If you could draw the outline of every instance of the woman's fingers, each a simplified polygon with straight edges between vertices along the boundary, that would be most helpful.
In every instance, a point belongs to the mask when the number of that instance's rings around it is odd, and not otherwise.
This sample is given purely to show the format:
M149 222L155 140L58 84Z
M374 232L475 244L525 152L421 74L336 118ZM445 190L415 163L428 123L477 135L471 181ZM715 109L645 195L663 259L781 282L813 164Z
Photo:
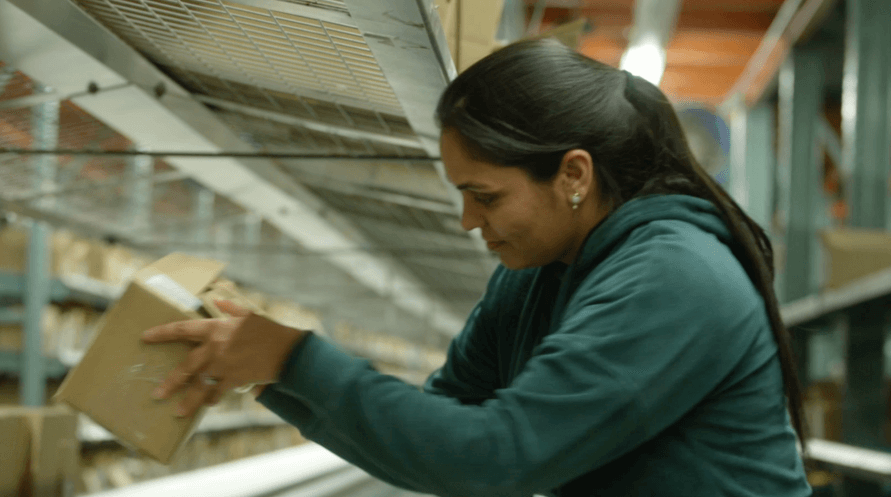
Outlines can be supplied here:
M226 300L216 300L214 302L220 310L234 317L245 317L250 315L251 311L245 308L239 306L230 301Z
M205 383L202 378L199 377L188 390L184 398L179 404L177 408L176 415L180 417L189 417L196 413L201 406L205 404L208 399L220 388L220 385L213 384L213 385Z
M209 405L215 405L220 402L223 396L231 387L225 384L221 383L211 394L205 402Z
M142 337L145 342L153 343L173 341L187 341L200 343L204 342L212 331L218 324L218 320L206 319L202 320L196 320L180 321L155 327L148 330L143 333Z
M210 347L206 346L199 346L192 350L187 356L185 360L175 367L153 394L155 398L162 399L166 398L193 380L195 375L206 367L212 357L212 351Z

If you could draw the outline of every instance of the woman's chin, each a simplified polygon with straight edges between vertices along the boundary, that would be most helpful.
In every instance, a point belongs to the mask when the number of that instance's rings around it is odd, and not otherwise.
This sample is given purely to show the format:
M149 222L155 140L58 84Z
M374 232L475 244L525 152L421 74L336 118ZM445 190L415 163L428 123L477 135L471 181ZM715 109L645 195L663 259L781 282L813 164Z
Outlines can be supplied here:
M513 270L517 270L526 269L531 267L535 267L535 264L531 264L530 261L524 259L511 254L507 254L503 252L499 254L500 258L501 264L508 269Z

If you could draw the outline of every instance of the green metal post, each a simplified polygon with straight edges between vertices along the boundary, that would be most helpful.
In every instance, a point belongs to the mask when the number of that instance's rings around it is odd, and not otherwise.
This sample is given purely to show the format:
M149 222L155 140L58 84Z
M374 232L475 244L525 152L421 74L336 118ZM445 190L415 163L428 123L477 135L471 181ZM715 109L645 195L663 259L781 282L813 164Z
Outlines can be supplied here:
M128 190L130 195L129 202L129 225L135 231L150 231L150 225L153 195L153 182L152 175L154 171L154 159L149 156L140 155L131 157L128 162Z
M25 312L23 326L24 338L22 361L20 396L22 405L31 406L40 406L45 404L46 367L43 349L42 315L49 301L51 285L49 244L51 235L50 227L44 222L34 220L31 225L26 268L24 300ZM32 132L36 148L52 148L57 146L60 107L58 102L47 102L34 107ZM52 156L35 157L32 163L33 186L37 189L52 188L55 182L56 158ZM52 209L54 198L37 200L37 208Z
M785 222L785 245L786 249L783 296L787 302L802 298L817 291L818 285L814 272L815 262L818 252L817 231L821 228L819 210L825 208L825 200L822 194L822 178L817 151L817 126L822 115L823 93L823 67L821 55L812 51L795 50L781 69L779 92L780 112L778 174L779 199L780 211Z
M891 170L891 121L889 121L891 72L891 10L886 0L848 0L847 5L847 32L842 104L843 150L843 169L849 186L847 197L851 207L851 224L862 228L891 229L891 219L887 213L889 204L889 174Z
M775 117L773 107L765 103L760 103L748 110L746 154L747 171L749 176L750 199L748 208L749 215L766 230L770 231L774 210L774 181L776 169L775 142Z
M850 226L880 230L891 227L889 192L889 174L891 167L891 52L891 11L886 0L847 0L846 45L842 102L842 165L847 187L846 196L851 209ZM885 445L884 428L887 418L883 368L883 351L889 310L877 302L856 307L848 311L845 397L843 403L842 429L844 441L853 445L872 446ZM844 483L844 494L849 497L870 497L883 495L881 485L847 478Z

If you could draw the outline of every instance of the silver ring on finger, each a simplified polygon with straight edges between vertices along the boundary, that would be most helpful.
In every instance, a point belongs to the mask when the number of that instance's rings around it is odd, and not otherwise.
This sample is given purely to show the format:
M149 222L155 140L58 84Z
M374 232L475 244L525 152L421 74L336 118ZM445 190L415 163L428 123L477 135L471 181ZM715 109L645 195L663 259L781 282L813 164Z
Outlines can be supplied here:
M219 378L213 376L207 375L202 375L201 379L203 384L207 386L216 386L220 382Z

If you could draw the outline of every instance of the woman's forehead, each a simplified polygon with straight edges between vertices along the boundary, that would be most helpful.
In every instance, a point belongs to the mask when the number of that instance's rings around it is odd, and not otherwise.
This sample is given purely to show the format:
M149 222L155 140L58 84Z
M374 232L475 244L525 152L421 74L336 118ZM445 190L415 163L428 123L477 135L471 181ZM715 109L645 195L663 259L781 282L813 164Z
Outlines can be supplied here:
M445 167L445 171L449 181L461 190L490 190L500 188L509 183L517 181L517 173L523 174L519 169L501 166L476 159L466 152L460 139L456 133L445 131L442 136L440 144L442 160Z

